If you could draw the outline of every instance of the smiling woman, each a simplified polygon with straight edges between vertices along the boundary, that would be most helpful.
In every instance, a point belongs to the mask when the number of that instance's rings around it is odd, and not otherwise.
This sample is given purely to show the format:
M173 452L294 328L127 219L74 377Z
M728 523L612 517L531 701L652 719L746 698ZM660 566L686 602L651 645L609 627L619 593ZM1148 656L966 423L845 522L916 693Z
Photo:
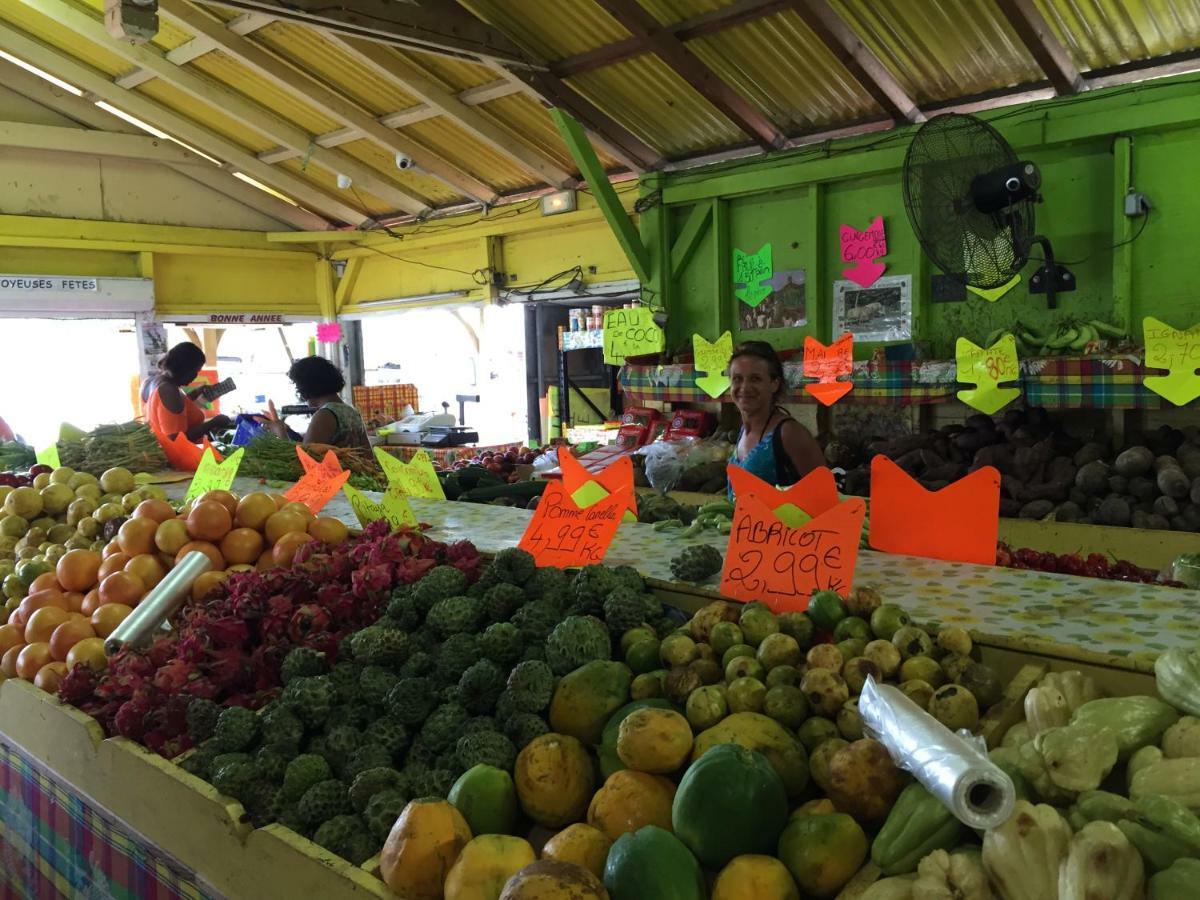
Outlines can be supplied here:
M786 391L782 363L771 345L761 341L742 343L734 352L729 367L733 398L741 416L742 424L731 462L770 484L785 487L795 483L813 469L826 464L824 453L809 431L792 417L779 403ZM729 496L734 496L730 485Z

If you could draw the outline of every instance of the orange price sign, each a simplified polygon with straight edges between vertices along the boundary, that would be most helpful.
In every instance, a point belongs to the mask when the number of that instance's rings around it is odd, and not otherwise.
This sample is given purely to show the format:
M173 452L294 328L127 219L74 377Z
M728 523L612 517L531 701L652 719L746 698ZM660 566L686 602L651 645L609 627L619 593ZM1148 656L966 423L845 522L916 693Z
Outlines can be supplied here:
M181 433L169 439L154 431L155 436L163 450L172 468L181 471L190 471L195 472L198 468L205 451L210 451L214 460L220 463L224 458L212 446L207 437L203 439L202 446L198 446L187 439L185 435Z
M589 472L565 447L559 449L559 460L563 486L575 503L585 508L610 495L627 490L630 503L623 518L627 521L637 521L637 508L632 461L627 455L621 457L597 473Z
M1001 478L997 468L985 466L937 491L929 491L890 459L879 454L871 462L869 545L878 551L993 566L996 558Z
M350 476L349 470L343 470L334 450L328 451L321 463L317 462L297 444L296 449L297 455L305 472L302 478L283 495L290 501L304 503L316 515L346 483Z
M852 585L866 506L863 500L855 498L842 502L798 527L789 527L755 494L738 496L719 589L723 595L743 601L760 600L777 613L805 611L811 594L820 590L833 590L845 597Z
M853 388L853 381L839 381L838 376L850 376L853 371L853 333L846 332L828 347L810 336L805 338L803 363L805 376L819 379L816 383L805 383L805 390L822 404L830 406Z
M585 508L578 507L561 483L551 482L544 493L518 546L533 555L538 566L550 566L564 568L598 564L602 561L621 521L622 513L628 506L629 498L625 490L621 490Z
M778 514L781 507L790 506L803 511L809 516L817 516L835 507L840 502L835 480L832 471L826 467L816 468L790 487L780 490L755 476L739 466L729 465L727 469L727 475L735 497L752 494Z

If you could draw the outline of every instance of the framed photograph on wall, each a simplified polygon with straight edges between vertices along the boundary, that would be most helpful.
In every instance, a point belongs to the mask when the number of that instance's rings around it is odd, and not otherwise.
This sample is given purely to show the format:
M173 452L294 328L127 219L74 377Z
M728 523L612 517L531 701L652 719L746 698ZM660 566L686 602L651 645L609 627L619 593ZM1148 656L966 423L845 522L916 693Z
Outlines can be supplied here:
M752 307L745 303L739 303L739 326L741 332L801 327L807 324L806 272L803 268L775 272L770 280L764 282L772 287L772 292L756 306Z
M831 340L847 331L853 333L855 341L903 341L912 339L912 275L888 275L880 278L869 287L863 288L849 280L834 281Z

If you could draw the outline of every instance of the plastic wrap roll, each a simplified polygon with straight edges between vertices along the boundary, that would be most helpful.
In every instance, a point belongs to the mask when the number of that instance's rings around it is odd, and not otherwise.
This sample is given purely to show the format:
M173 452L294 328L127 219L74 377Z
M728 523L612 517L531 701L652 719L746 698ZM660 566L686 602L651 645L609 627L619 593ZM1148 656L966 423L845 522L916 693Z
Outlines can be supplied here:
M154 634L180 607L190 594L193 584L200 576L214 568L211 559L204 553L193 551L187 554L143 599L105 641L105 651L110 657L126 646L143 647L149 644Z
M982 749L966 738L949 730L894 687L878 684L868 676L859 700L859 709L866 734L884 745L897 765L911 773L968 827L987 830L1003 824L1011 815L1015 801L1015 788L1009 776L989 760Z

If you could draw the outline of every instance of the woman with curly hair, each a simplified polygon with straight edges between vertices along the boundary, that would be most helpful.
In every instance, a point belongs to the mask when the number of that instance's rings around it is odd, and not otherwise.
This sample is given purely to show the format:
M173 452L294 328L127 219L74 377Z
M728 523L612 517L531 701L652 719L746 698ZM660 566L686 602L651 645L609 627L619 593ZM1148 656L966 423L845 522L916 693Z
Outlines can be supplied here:
M322 357L310 356L298 360L289 368L288 376L296 387L299 398L315 410L302 441L306 443L319 443L337 447L370 448L365 425L361 416L355 408L341 401L340 392L345 386L344 377L332 363ZM271 400L265 427L280 437L288 438L287 428L277 414L275 405Z

